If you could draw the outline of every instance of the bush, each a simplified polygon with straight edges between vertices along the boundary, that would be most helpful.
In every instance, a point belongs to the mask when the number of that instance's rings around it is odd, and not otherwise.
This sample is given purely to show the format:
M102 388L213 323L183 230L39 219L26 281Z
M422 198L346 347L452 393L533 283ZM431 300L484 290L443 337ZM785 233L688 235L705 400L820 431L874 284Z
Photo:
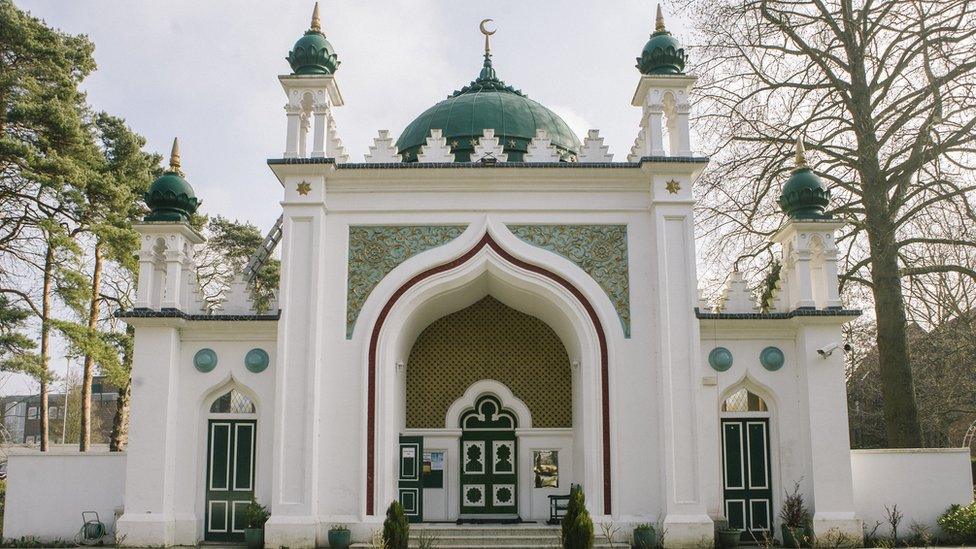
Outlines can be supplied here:
M585 505L585 496L582 489L579 485L574 485L571 490L570 501L561 525L562 545L564 549L592 549L594 541L594 526Z
M952 543L968 544L976 542L976 501L964 507L954 503L938 520L938 524Z
M409 524L400 503L395 500L390 505L387 510L383 528L383 541L387 549L407 549L409 536Z
M795 529L804 529L811 523L811 515L805 504L803 496L800 492L800 487L799 482L795 482L792 492L786 491L784 497L779 515L784 526Z
M253 498L252 501L244 508L244 516L247 529L262 529L270 516L270 514L266 507L260 504Z

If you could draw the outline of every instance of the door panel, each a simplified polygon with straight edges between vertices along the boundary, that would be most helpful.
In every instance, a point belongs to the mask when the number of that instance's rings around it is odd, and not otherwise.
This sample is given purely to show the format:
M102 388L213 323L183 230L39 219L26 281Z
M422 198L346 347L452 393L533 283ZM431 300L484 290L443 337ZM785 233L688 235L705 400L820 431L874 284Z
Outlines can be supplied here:
M460 443L462 465L460 473L460 521L479 521L488 520L507 521L518 520L517 469L517 440L515 434L517 423L514 414L502 408L496 396L485 395L476 402L474 409L464 415L461 420L462 433Z
M767 532L771 530L772 518L771 514L772 502L769 438L769 421L765 418L727 418L721 420L723 473L725 512L730 527L743 530L743 540L750 541L754 538L761 541Z
M244 509L253 498L254 490L255 448L256 422L252 420L211 420L208 425L208 449L205 533L205 541L242 541L245 524Z
M420 522L423 518L423 496L422 475L423 437L401 436L399 442L398 491L398 499L403 507L406 516L409 522Z

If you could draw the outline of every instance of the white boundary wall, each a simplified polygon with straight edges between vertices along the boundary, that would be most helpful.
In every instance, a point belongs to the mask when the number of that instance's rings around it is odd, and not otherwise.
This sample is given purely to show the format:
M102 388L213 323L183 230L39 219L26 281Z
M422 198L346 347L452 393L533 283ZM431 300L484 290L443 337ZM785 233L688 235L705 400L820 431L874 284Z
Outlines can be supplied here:
M912 521L929 526L933 534L940 532L936 520L952 504L966 505L973 500L973 481L968 448L950 449L887 449L853 450L851 456L856 511L870 532L877 520L882 523L878 530L879 535L889 536L891 532L885 519L885 506L897 505L904 518L899 527L899 537L907 536Z
M84 453L73 450L55 448L43 454L35 450L13 450L9 456L3 537L8 539L33 536L46 541L58 539L73 540L82 525L82 511L96 511L111 534L114 528L114 514L123 504L125 473L125 453L111 453L101 450ZM112 544L109 537L105 542Z

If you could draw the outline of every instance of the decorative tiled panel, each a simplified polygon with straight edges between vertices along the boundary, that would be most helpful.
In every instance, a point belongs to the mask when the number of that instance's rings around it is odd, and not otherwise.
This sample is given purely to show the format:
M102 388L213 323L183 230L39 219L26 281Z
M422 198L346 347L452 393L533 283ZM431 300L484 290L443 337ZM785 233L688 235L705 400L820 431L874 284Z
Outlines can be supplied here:
M628 270L627 231L626 225L509 225L507 229L524 241L558 254L572 261L597 282L606 293L615 307L621 322L625 336L630 337L629 277Z
M466 225L446 225L442 226L350 226L349 231L348 268L346 321L346 338L351 338L360 311L370 293L385 276L404 261L420 253L447 243L456 238L464 231Z
M572 376L568 355L561 341L550 327L537 318L521 313L489 296L466 308L441 318L426 328L412 348L406 367L406 428L443 428L447 410L473 383L485 379L495 380L506 385L530 410L535 428L572 427Z

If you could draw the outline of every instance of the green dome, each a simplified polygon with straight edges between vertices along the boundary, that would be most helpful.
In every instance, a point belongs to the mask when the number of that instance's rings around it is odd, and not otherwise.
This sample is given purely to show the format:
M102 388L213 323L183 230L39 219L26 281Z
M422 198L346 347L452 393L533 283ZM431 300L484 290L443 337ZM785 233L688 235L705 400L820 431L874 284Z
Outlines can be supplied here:
M184 178L180 168L178 141L174 140L169 169L154 181L144 196L145 202L151 211L143 220L147 221L188 222L191 216L197 209L200 203L190 185Z
M311 26L307 32L296 42L287 59L295 75L329 75L334 73L340 63L332 45L321 30L318 3L316 2L313 11Z
M322 32L310 30L298 40L286 59L287 59L295 75L326 75L333 74L340 63L337 58L333 48Z
M491 63L490 54L486 54L483 69L476 80L425 111L405 128L396 144L404 162L416 162L418 153L433 129L441 129L458 162L469 162L476 142L483 134L483 129L493 129L510 162L520 162L538 129L544 130L564 161L574 161L581 148L581 142L564 120L547 108L498 79Z
M663 15L658 5L656 30L645 45L642 51L641 56L637 58L637 67L642 74L649 75L672 74L683 74L686 61L686 56L684 50L678 41L665 29Z
M830 191L821 179L806 163L802 141L797 141L796 166L791 176L784 186L782 193L778 200L780 206L787 215L794 219L826 219L831 217L825 213L830 199Z

